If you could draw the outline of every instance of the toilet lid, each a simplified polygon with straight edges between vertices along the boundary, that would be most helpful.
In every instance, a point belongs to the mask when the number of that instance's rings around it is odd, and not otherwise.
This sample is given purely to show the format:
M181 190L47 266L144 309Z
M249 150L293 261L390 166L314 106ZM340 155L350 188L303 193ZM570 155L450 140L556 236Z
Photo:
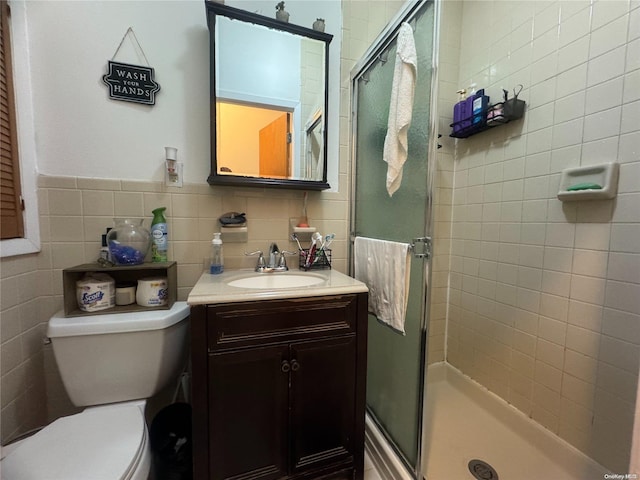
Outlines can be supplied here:
M145 447L146 430L143 413L138 406L120 406L115 405L86 410L76 415L60 418L25 441L2 461L2 480L119 480L127 477L140 456L139 451Z

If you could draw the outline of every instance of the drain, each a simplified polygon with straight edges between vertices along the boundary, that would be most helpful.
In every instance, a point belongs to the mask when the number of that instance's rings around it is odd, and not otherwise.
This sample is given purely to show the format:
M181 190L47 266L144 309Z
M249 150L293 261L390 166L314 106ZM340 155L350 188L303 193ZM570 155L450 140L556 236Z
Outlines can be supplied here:
M485 462L475 459L469 462L468 466L469 470L474 477L478 480L498 480L498 475L495 469Z

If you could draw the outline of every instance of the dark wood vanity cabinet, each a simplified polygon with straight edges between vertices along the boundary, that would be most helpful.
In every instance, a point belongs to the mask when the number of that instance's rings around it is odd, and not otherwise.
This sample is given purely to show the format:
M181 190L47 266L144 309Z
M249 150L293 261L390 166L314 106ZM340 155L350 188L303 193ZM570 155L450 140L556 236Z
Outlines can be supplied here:
M367 293L211 305L192 306L192 380L194 479L355 479L363 479L367 316Z

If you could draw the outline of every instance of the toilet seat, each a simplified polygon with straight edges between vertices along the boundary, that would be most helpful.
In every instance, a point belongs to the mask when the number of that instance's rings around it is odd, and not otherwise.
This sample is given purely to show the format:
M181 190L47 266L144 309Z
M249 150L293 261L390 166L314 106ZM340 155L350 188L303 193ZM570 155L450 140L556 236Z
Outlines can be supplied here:
M148 446L146 425L143 412L137 405L115 405L88 409L76 415L60 418L23 442L2 460L2 480L128 480L134 477Z

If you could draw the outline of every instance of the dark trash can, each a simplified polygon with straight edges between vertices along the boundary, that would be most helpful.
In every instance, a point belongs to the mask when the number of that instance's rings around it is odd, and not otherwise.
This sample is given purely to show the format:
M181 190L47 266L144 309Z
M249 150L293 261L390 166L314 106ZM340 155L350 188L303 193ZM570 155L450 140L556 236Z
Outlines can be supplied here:
M191 407L188 403L174 403L160 410L153 420L149 429L150 443L152 454L152 473L150 478L156 480L193 480L192 464Z

